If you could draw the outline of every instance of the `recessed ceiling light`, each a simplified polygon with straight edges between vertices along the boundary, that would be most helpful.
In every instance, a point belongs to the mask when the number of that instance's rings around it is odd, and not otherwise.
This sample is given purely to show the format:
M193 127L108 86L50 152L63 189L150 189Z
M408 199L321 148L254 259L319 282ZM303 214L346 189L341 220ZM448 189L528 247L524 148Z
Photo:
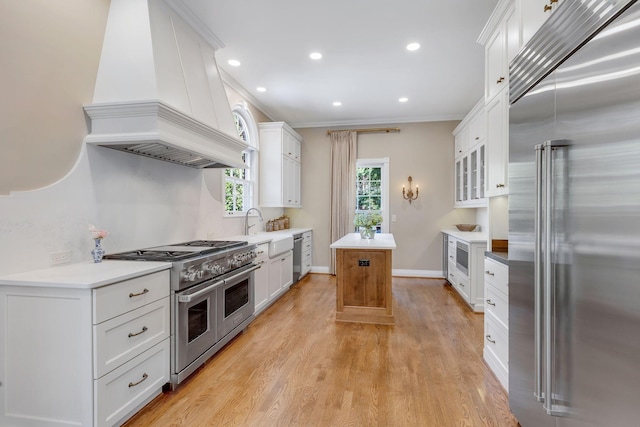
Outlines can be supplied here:
M318 60L322 58L322 54L318 52L314 52L309 55L311 59Z
M255 89L259 92L266 92L266 88L262 87L258 87Z
M228 59L228 64L234 67L237 67L241 65L240 61L234 59L230 59L229 61Z
M406 49L410 51L414 51L419 49L420 48L420 44L415 42L413 43L411 43L406 46Z
M332 105L337 107L342 105L342 102L338 101L334 101L333 103L334 104Z
M406 97L402 97L398 99L399 102L404 103L408 101L408 98Z

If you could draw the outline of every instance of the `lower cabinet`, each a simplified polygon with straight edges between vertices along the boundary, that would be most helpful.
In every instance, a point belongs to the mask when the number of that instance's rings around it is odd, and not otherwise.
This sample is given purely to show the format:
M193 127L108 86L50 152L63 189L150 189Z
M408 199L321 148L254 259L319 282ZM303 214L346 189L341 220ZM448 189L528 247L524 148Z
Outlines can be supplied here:
M261 267L255 271L254 278L254 293L255 309L254 311L256 315L258 314L266 308L270 299L269 283L270 275L270 264L268 256L268 243L262 243L258 245L256 252L257 256L254 262Z
M485 269L484 273L485 287L485 335L483 356L488 365L493 371L507 392L508 390L509 343L508 338L509 315L508 298L508 266L489 258L485 258Z
M486 250L486 240L467 240L451 235L446 235L447 243L447 275L446 279L451 284L453 288L470 307L475 312L482 312L485 310L484 301L484 286L483 269L484 253Z
M283 293L287 291L293 282L293 253L291 250L287 252L271 259L269 263L269 303L278 298Z
M312 265L312 255L313 239L313 235L312 231L308 231L303 234L301 263L300 278L304 277L308 273L310 272Z
M0 361L0 426L108 426L119 425L162 391L163 385L169 381L170 333L169 271L165 270L93 289L83 289L27 286L0 286Z

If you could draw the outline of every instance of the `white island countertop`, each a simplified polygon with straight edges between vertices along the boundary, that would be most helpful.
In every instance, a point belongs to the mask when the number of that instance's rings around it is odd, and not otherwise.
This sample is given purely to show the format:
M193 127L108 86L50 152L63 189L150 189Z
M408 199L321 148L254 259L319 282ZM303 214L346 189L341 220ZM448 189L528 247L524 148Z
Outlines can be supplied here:
M330 245L330 248L335 249L396 249L396 246L393 234L387 233L379 233L375 235L375 238L371 239L362 239L359 233L350 233Z
M62 288L91 289L117 282L171 268L171 262L132 261L104 260L100 263L89 262L69 264L43 269L8 275L0 277L0 285Z

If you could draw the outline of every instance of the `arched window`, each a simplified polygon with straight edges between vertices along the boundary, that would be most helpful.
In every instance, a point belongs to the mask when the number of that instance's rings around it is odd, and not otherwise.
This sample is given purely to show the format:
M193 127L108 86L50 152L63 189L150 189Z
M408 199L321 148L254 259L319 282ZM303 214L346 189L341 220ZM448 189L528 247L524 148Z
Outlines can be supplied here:
M247 107L246 103L242 102L234 107L232 110L234 120L239 137L249 145L249 148L243 152L243 159L249 168L243 169L233 169L229 168L224 170L223 197L224 195L225 216L234 216L243 215L249 208L256 207L255 199L257 175L257 129L255 121Z

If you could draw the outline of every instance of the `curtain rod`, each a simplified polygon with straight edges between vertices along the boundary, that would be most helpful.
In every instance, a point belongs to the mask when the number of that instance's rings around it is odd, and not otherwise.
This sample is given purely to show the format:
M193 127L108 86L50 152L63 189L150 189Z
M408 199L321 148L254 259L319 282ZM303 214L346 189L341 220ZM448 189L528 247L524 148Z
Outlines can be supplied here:
M393 132L400 132L400 128L396 127L397 128L375 128L353 129L330 130L327 131L327 135L329 135L333 132L342 131L347 131L347 130L359 133L378 133L382 132L386 133Z

